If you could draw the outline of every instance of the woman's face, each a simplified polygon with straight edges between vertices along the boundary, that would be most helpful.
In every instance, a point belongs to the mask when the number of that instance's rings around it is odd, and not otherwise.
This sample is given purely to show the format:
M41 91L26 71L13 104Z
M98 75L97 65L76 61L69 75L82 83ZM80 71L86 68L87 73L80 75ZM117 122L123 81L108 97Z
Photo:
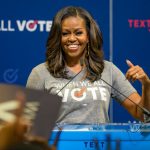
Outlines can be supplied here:
M89 40L88 35L86 28L85 20L80 17L72 17L72 16L67 18L62 21L62 30L61 41L61 45L63 49L67 60L74 60L79 61L82 56L87 44Z

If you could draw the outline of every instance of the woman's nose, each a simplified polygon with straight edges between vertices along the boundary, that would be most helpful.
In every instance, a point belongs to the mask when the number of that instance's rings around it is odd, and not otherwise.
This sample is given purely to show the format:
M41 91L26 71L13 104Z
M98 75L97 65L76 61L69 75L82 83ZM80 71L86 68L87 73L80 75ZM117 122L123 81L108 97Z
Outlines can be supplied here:
M71 41L76 41L76 38L74 34L71 34L69 37L69 41L70 41L73 42Z

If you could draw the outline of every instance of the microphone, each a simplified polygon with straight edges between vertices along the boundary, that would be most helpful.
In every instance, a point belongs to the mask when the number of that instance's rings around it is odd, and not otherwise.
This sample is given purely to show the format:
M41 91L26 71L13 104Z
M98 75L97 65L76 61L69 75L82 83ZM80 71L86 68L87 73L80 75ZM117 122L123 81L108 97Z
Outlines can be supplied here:
M103 79L101 77L100 79L112 88L121 95L125 97L125 98L129 100L133 103L139 108L141 109L143 113L149 117L150 117L150 111L140 105L136 103L131 99L129 98L125 95L115 88L110 84ZM145 121L145 123L150 122L150 119L149 119Z
M71 78L72 79L68 81L56 94L57 95L71 82L72 81L81 73L83 69L84 63L83 59L80 59L81 70L74 76Z

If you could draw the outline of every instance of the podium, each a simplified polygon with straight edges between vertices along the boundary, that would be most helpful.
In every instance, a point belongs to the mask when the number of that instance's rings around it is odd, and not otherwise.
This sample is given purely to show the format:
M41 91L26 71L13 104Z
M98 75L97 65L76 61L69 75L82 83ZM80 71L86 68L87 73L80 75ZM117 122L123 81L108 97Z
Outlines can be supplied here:
M119 124L88 124L84 125L76 124L70 124L58 125L58 127L55 127L49 140L49 144L52 145L57 138L57 150L149 150L150 148L150 124L134 123L127 124L125 123L121 123ZM62 131L59 131L61 127Z

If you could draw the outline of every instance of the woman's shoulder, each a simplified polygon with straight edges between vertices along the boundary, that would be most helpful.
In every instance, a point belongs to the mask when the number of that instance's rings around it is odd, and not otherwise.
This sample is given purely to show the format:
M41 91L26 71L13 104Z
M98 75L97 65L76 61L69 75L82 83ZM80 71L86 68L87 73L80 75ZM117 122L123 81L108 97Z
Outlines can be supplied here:
M107 68L105 67L109 68L113 66L114 66L113 62L106 60L104 60L104 67Z
M46 62L42 62L44 63L41 63L34 67L31 72L32 75L36 75L43 76L43 77L50 76L50 72L49 72L47 63Z
M116 71L120 70L113 62L106 60L104 60L104 71L111 71L109 70L113 71L112 70L116 72Z
M41 63L36 66L31 70L35 71L33 70L38 71L45 71L43 70L48 71L48 67L46 62L42 62L44 63Z

